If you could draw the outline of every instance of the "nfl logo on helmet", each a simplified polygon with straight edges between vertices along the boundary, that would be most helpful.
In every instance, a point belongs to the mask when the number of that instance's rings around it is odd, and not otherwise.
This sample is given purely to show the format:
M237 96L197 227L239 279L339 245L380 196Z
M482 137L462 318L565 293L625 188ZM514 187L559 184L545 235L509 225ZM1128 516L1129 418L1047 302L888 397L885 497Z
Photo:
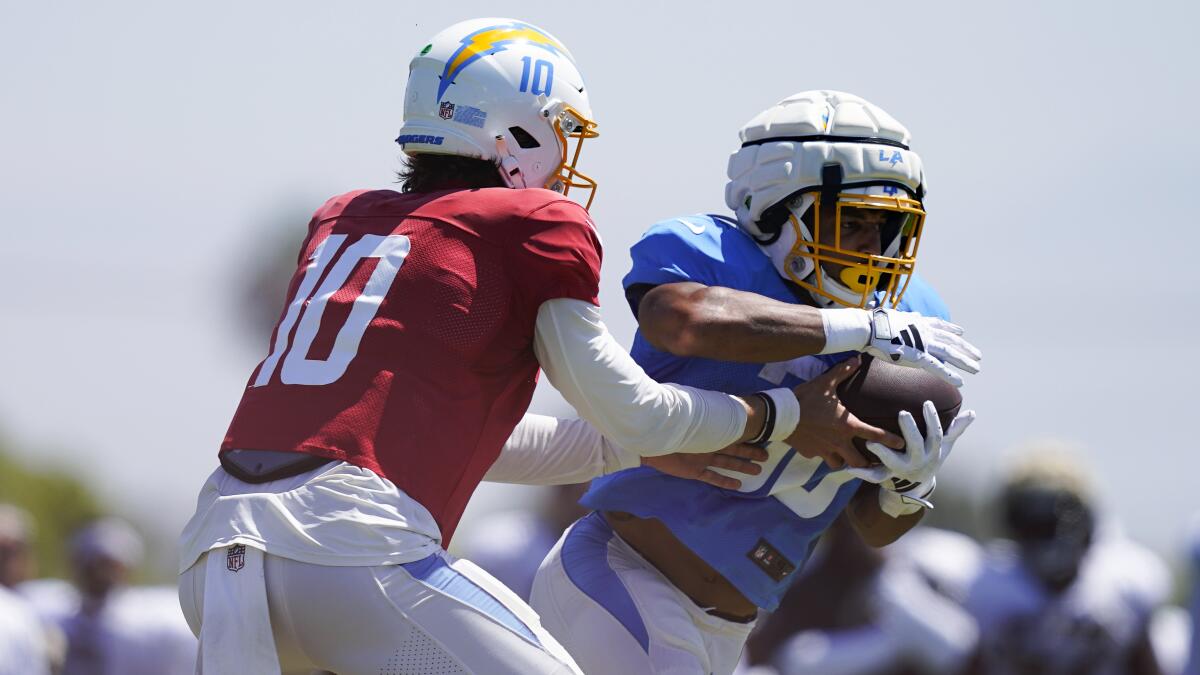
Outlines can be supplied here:
M454 114L455 104L447 101L440 102L439 111L439 116L443 119L450 120Z

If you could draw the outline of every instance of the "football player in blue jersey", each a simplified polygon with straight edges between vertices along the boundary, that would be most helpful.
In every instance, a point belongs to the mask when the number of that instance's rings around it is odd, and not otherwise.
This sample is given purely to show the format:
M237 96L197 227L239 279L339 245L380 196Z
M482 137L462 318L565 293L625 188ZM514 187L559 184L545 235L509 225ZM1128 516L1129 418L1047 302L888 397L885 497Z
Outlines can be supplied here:
M751 120L741 131L742 145L729 160L726 202L737 216L695 215L656 223L632 249L633 269L624 279L627 297L640 325L631 354L654 379L731 392L763 392L782 423L804 425L814 411L805 400L771 394L807 381L829 393L857 367L859 351L930 370L960 386L961 376L945 364L977 373L981 355L950 322L943 302L913 271L924 220L925 179L919 156L909 149L909 132L883 110L851 94L812 90L788 98ZM893 541L919 521L935 485L935 474L975 415L965 410L943 431L934 409L926 403L924 436L906 411L898 420L907 446L899 451L868 442L879 463L872 464L852 445L834 437L793 449L763 430L769 456L761 472L734 490L669 477L647 466L598 478L581 502L595 511L575 523L543 562L534 585L532 603L546 627L589 673L732 673L759 609L773 610L823 532L843 510L866 542L879 547Z

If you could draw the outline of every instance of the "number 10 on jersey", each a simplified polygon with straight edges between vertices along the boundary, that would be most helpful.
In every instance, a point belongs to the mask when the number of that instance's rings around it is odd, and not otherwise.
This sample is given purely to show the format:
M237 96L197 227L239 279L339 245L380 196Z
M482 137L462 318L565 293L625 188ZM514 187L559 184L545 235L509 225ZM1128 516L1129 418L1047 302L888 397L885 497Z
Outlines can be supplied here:
M329 236L317 246L310 257L302 279L277 329L271 349L252 385L256 387L266 385L282 362L279 379L283 384L320 385L332 383L344 374L350 362L357 353L362 338L410 251L410 239L402 235L365 235L337 255L348 235L341 234ZM307 355L321 326L321 318L331 297L343 288L360 262L372 258L379 260L360 294L355 297L347 319L338 331L328 358L310 360ZM324 279L314 293L313 289L323 275ZM296 337L288 344L294 327ZM325 274L336 258L336 264Z

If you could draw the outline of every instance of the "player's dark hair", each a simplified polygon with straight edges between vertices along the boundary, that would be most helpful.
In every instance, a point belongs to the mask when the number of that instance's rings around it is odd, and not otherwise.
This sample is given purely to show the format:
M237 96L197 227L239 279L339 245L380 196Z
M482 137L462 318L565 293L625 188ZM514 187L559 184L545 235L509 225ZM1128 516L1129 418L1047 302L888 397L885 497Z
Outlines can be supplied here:
M1045 540L1067 538L1090 542L1094 529L1094 518L1091 507L1078 495L1067 490L1020 486L1006 488L1002 494L1003 522L1009 536L1019 541Z
M426 154L415 154L407 157L404 165L396 175L402 184L402 191L406 193L421 193L455 189L469 189L505 186L496 164L490 160L452 155Z

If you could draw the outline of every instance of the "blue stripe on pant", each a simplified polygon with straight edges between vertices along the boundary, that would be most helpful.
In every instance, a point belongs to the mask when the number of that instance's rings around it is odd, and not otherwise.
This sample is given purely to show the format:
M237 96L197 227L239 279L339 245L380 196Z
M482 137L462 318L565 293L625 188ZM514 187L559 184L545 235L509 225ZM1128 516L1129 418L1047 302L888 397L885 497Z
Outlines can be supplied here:
M481 611L535 645L541 646L540 642L528 626L500 602L465 576L452 568L440 554L433 554L421 560L402 565L412 577Z
M649 654L649 638L647 629L630 594L608 562L608 544L615 534L599 512L593 512L576 523L568 533L561 549L562 565L568 577L575 586L620 622L638 642L645 651Z

